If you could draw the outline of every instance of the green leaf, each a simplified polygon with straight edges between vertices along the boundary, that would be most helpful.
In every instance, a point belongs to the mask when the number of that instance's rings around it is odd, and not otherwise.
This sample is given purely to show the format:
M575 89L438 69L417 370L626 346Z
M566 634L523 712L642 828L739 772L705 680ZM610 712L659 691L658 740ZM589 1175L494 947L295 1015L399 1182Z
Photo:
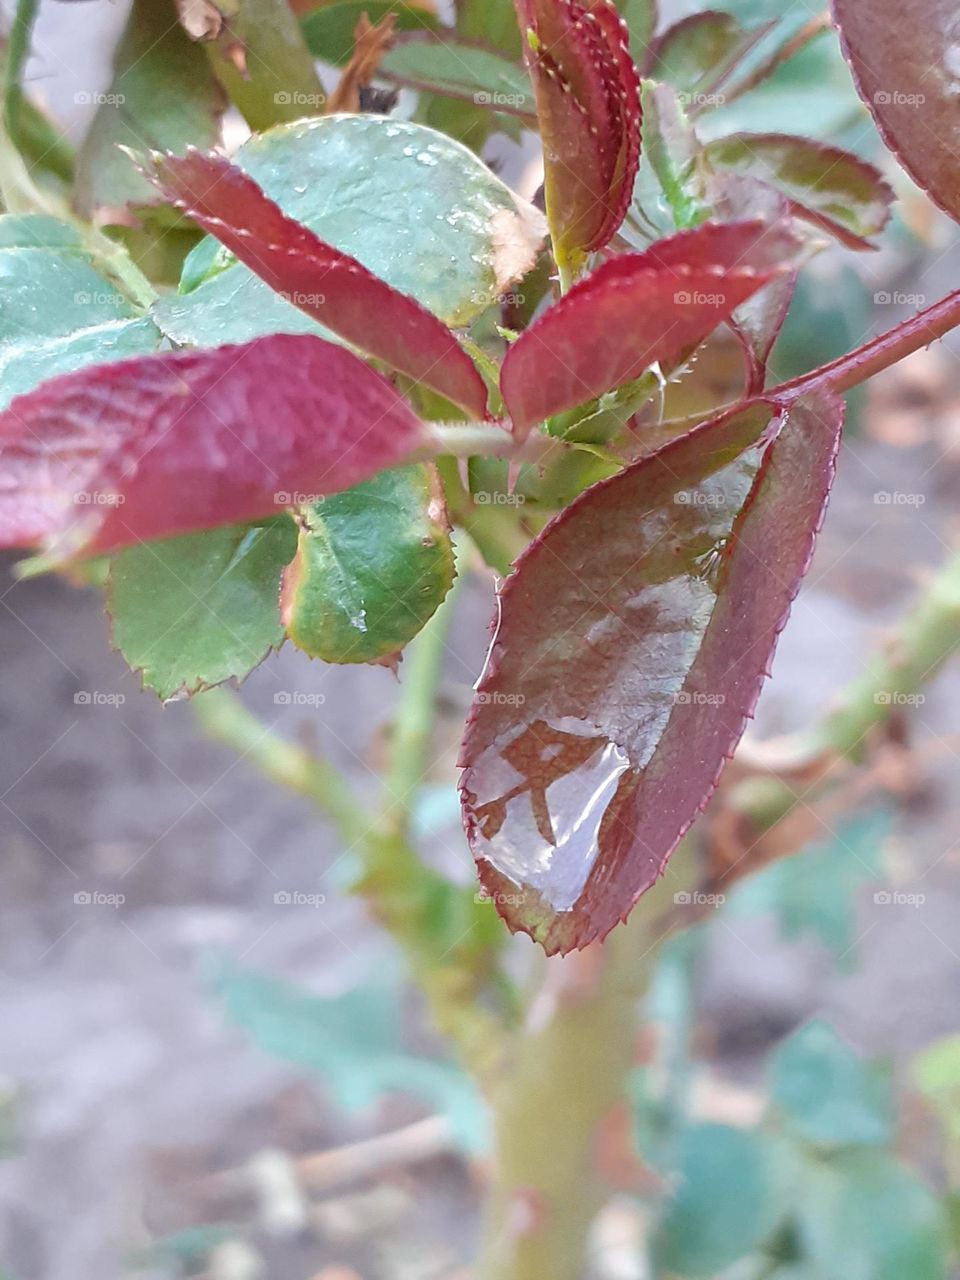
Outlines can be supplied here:
M777 1173L775 1149L761 1132L749 1132L717 1124L702 1124L688 1129L681 1141L678 1188L656 1230L652 1245L658 1275L662 1270L684 1276L710 1276L755 1250L774 1230L786 1207L784 1191Z
M155 690L164 700L192 693L232 678L243 679L284 637L277 604L281 572L295 551L294 523L284 518L265 526L228 526L129 548L115 557L110 570L107 605L113 622L113 640L130 666L141 673L144 685Z
M96 267L80 245L73 229L51 218L7 215L0 217L0 288L4 300L0 313L0 407L5 407L15 395L26 393L50 377L108 359L155 350L161 338L152 321L138 316L132 305Z
M404 293L412 295L448 324L464 327L534 263L543 228L541 215L513 195L470 150L423 126L370 115L336 115L280 126L249 140L233 157L284 211ZM161 300L155 311L160 327L178 343L205 345L242 341L273 332L330 334L241 265L201 244L188 259L183 278L189 292Z
M960 1088L960 1033L945 1038L931 1045L914 1059L913 1072L917 1087L938 1116L946 1131L947 1138L951 1148L951 1163L954 1169L960 1168Z
M836 235L850 248L863 248L865 239L878 234L887 224L894 193L877 170L854 155L807 138L778 134L750 133L733 135L713 141L706 148L706 158L713 166L763 181L784 195L795 211Z
M289 639L311 656L335 663L373 662L396 655L422 628L448 593L454 577L454 558L434 469L423 464L383 472L358 486L301 509L301 526L296 557L284 573L282 613Z
M518 60L521 55L521 37L513 0L456 0L457 33L470 39L483 41Z
M831 1026L821 1021L814 1021L801 1028L778 1047L771 1062L771 1098L773 1106L791 1131L804 1141L822 1149L858 1145L885 1145L892 1140L895 1122L894 1101L889 1075L864 1062Z
M341 995L324 998L312 995L286 982L224 965L215 978L215 990L233 1021L246 1029L265 1050L316 1073L331 1091L338 1105L349 1111L366 1109L393 1092L417 1096L451 1121L456 1139L465 1150L476 1154L487 1146L487 1111L470 1080L452 1063L411 1054L404 1046L401 1019L402 1002L396 987L388 982L353 989Z
M523 67L493 52L447 39L411 41L400 44L385 57L380 70L387 79L415 88L463 99L494 110L535 118L536 106L529 78Z
M703 161L703 151L675 91L669 85L646 81L643 87L643 124L645 152L661 186L677 231L697 226L710 215Z
M161 203L155 189L139 174L129 156L119 147L181 151L188 145L204 148L216 145L220 136L220 118L227 101L214 77L203 49L189 38L177 19L172 5L153 0L136 0L115 54L112 84L97 110L78 156L75 203L84 216L100 215L102 220L123 223L130 221L127 205L140 210ZM179 216L166 209L165 222L176 222Z
M883 844L890 831L890 813L882 808L842 820L834 838L814 844L749 878L735 889L726 910L740 916L774 913L784 937L790 939L812 934L847 968L855 962L858 933L857 896L862 885L881 878Z
M812 1166L798 1186L797 1224L800 1243L810 1258L818 1280L944 1280L946 1273L946 1218L935 1196L916 1176L888 1154L871 1151L847 1151L829 1161Z
M395 15L397 31L437 31L442 28L435 15L399 0L340 0L340 2L322 4L304 17L301 23L301 29L310 52L326 62L341 66L348 62L354 50L354 31L362 15L366 13L372 23L380 22L389 12Z

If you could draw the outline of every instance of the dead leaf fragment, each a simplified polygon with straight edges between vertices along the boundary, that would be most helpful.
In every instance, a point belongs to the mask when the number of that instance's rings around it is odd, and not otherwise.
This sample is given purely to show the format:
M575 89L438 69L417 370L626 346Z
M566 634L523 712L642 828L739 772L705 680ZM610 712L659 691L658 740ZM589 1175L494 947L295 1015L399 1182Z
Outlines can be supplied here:
M354 51L328 104L328 112L359 112L361 108L360 91L369 87L380 66L381 61L395 43L396 16L389 12L378 24L372 24L367 14L363 12L354 32Z

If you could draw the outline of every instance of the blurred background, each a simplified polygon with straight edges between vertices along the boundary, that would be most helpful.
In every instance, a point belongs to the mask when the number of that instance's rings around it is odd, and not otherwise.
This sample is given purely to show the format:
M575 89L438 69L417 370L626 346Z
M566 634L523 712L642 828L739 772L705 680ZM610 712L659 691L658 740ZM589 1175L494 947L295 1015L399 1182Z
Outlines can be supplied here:
M5 558L0 589L0 851L0 1262L16 1280L207 1275L212 1280L450 1280L470 1274L490 1146L484 1105L432 1035L390 944L343 889L351 859L308 801L280 790L227 749L205 739L189 704L161 706L113 652L99 594L50 576L17 583ZM775 1141L808 1169L808 1226L837 1271L809 1261L784 1229L768 1246L770 1277L923 1280L941 1275L960 1165L960 664L936 678L843 793L840 812L813 820L806 849L735 888L708 921L669 944L653 984L635 1078L635 1127L642 1150L669 1142L677 1112L695 1118L676 1157L687 1177L659 1239L664 1274L760 1277L729 1262L730 1229L762 1232L755 1218L776 1219L776 1189L758 1177L757 1143ZM756 741L805 727L822 716L959 541L960 364L950 342L917 355L856 398L828 519L751 732ZM773 363L780 378L840 353L960 283L958 236L883 155L830 35L785 67L772 84L731 105L723 127L811 131L883 163L902 200L878 254L830 250L808 271ZM269 658L243 686L243 700L288 738L318 745L363 788L381 761L398 684L388 670L329 668L289 649ZM477 570L461 593L445 663L435 768L416 815L424 850L466 883L474 873L455 803L455 748L484 653L494 580ZM124 23L124 4L43 2L27 82L76 141L109 83L112 44ZM597 1222L592 1276L642 1280L642 1206L625 1194ZM527 195L538 185L534 144L494 136L489 154ZM826 1154L839 1150L851 1171L841 1198ZM761 18L764 5L731 5L746 22ZM518 966L529 961L527 940L516 941Z

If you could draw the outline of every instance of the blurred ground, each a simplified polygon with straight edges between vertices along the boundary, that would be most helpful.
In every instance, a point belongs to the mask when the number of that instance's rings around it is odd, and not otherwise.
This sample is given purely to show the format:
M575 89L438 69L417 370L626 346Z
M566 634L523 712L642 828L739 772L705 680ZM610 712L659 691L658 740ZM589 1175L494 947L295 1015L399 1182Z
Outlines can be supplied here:
M0 728L0 1002L3 1012L0 1069L15 1097L15 1158L0 1162L0 1257L18 1280L117 1280L131 1274L126 1258L151 1239L204 1220L195 1179L273 1148L292 1153L318 1151L406 1123L423 1113L410 1103L346 1120L305 1074L270 1057L227 1021L208 989L209 958L216 953L327 995L394 963L389 947L336 888L337 843L306 803L276 790L228 752L200 738L188 705L160 708L112 653L98 595L49 578L14 585L7 559L0 585ZM859 916L860 966L845 975L813 944L784 944L770 920L739 920L713 929L700 983L711 1055L726 1077L749 1084L770 1044L789 1027L819 1010L864 1050L904 1060L936 1036L960 1029L958 726L960 722L960 666L955 664L931 686L914 723L922 787L897 820L899 887L925 896L922 908L877 905L866 891ZM859 435L849 439L815 564L785 634L759 713L758 731L773 734L809 723L860 666L928 572L960 541L960 367L942 347L879 384ZM462 1162L441 1155L416 1171L381 1183L372 1198L338 1202L304 1229L255 1234L271 1280L451 1277L470 1249L478 1197ZM265 719L294 736L306 731L360 783L366 778L397 687L387 671L335 671L285 651L254 674L244 694ZM485 649L490 584L478 581L465 594L448 655L445 688L452 721L464 710ZM917 287L935 297L960 274L957 254L933 257ZM273 895L282 890L325 894L323 909L277 906ZM260 1275L248 1255L222 1254L223 1277ZM276 704L277 693L324 694L317 711ZM883 493L920 495L922 502L877 502ZM465 845L449 854L469 876ZM898 318L887 307L875 319L885 326ZM95 41L75 59L87 67Z

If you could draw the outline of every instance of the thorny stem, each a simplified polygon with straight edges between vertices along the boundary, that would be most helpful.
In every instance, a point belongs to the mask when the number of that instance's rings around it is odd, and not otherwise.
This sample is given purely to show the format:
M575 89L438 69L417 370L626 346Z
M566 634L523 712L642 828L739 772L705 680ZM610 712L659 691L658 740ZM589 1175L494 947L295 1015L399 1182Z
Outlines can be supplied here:
M864 741L870 731L916 697L960 647L960 554L956 554L942 567L883 648L872 657L863 673L840 694L834 710L817 727L771 745L779 770L796 769L821 759L855 758L863 751ZM785 816L797 801L796 790L776 777L760 775L742 783L732 795L732 805L749 815L757 825L767 829Z

